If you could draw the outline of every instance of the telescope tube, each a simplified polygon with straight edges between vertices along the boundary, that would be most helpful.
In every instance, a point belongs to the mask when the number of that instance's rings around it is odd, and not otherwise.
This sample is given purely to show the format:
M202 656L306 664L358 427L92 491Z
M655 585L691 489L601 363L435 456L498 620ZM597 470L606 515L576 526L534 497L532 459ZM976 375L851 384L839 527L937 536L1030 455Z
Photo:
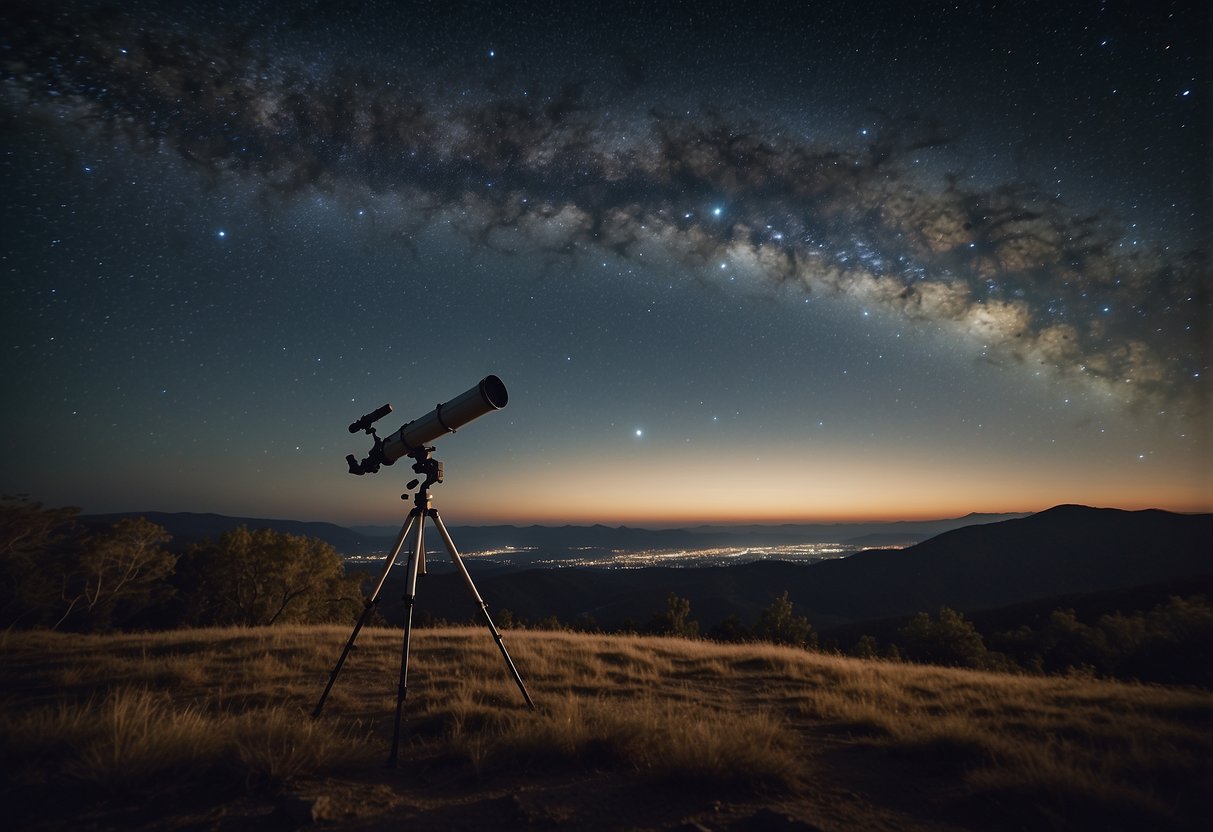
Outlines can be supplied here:
M391 464L401 457L448 433L452 433L469 422L493 410L504 408L508 400L507 390L503 382L495 375L488 375L476 385L449 402L438 404L434 410L419 419L408 422L396 432L386 438L383 443L384 464Z

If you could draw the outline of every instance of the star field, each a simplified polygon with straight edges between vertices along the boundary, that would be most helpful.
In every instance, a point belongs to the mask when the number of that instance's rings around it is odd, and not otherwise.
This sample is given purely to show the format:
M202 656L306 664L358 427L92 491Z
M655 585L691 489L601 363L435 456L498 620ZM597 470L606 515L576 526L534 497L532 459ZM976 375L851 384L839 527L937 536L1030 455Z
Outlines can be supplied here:
M1207 13L1182 3L1138 7L1096 2L910 10L898 4L761 6L743 17L715 4L620 5L614 9L372 4L345 11L252 4L19 4L3 13L4 213L4 375L9 389L2 487L89 510L191 510L343 521L392 519L398 483L345 476L343 455L366 450L343 426L387 400L407 420L494 371L510 388L510 406L439 444L449 475L443 507L461 520L644 522L915 516L1036 509L1060 502L1208 510L1210 352Z

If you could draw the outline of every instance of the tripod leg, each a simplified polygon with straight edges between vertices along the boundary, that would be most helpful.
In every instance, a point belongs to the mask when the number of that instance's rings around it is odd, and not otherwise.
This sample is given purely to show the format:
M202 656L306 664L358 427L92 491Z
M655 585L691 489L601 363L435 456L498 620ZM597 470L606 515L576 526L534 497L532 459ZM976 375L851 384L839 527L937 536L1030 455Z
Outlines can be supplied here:
M415 547L408 563L408 574L405 593L405 619L399 681L398 685L393 738L388 764L389 768L395 768L397 764L401 721L404 702L407 695L407 679L413 614L419 565L424 553L424 513L419 509L414 509L418 514L416 528Z
M535 706L520 675L506 649L501 635L495 626L487 610L487 605L479 594L447 530L436 509L430 509L428 513L435 523L451 558L464 580L476 603L501 653L512 676L529 707L534 710Z
M402 527L395 544L386 560L385 567L376 586L364 603L364 608L330 676L326 686L312 714L313 719L319 717L334 684L350 652L361 629L364 625L377 601L378 596L397 558L409 531L420 516L419 510L415 509L410 512L407 521Z

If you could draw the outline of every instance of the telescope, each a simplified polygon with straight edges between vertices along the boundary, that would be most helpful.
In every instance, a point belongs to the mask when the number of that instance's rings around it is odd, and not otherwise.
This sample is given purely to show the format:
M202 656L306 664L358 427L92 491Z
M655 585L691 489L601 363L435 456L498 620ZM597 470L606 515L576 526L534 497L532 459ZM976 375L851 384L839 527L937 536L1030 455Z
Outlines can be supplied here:
M486 413L506 407L508 395L505 385L496 375L488 375L476 385L448 402L439 404L429 413L404 425L385 439L378 437L372 424L392 412L392 405L386 404L349 425L349 433L356 433L361 430L374 437L374 445L366 458L359 462L353 454L346 456L350 474L377 473L381 465L390 465L400 458L424 450L427 444L461 427Z
M400 744L402 713L408 687L408 670L414 606L418 576L426 574L424 529L427 518L435 525L456 568L461 575L494 639L512 677L530 708L536 707L509 653L437 509L431 505L430 487L443 481L442 463L432 457L433 448L428 443L491 411L503 408L507 402L507 389L497 376L489 375L453 400L439 404L428 414L406 423L384 440L378 436L373 425L393 410L389 403L361 417L348 427L351 434L363 430L374 438L374 445L367 457L359 462L353 454L346 457L351 474L377 473L381 465L391 465L403 455L413 459L412 471L422 476L406 484L409 490L420 486L412 498L414 504L386 560L381 577L364 604L364 608L332 672L312 716L319 716L338 676L352 649L359 633L375 608L378 597L410 534L415 532L406 571L404 636L396 700L395 725L388 765L395 768Z

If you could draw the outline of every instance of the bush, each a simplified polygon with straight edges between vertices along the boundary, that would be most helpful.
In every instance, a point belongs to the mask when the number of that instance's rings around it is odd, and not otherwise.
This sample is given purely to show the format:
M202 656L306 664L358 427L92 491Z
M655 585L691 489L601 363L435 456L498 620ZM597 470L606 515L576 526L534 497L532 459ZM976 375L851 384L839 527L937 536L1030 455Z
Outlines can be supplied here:
M752 638L752 634L739 617L734 614L726 617L711 629L709 636L712 640L723 642L743 642L748 641Z
M911 661L949 666L978 668L988 666L990 658L981 635L962 614L947 607L941 607L936 620L924 612L917 613L899 632L899 643L905 656Z
M805 648L816 648L819 638L805 616L794 615L793 606L786 590L782 595L772 601L771 605L762 611L754 631L756 637L773 643Z
M280 623L315 623L352 621L361 611L363 601L359 578L345 575L343 561L330 544L318 539L282 533L269 528L252 530L242 526L221 535L218 540L197 545L180 561L178 586L182 599L184 623L190 625L229 625L256 626Z
M696 638L699 634L699 622L690 619L690 600L680 597L673 593L669 593L667 600L667 609L663 612L654 615L648 627L649 632L656 634L688 638Z

